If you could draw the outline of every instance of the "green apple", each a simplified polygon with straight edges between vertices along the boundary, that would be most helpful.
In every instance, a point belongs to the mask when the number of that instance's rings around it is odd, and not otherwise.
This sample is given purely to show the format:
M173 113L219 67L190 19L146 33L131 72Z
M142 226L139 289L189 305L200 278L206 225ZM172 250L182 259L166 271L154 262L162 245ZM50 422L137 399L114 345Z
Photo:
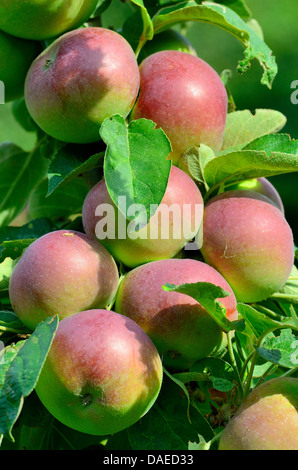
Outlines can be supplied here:
M41 51L41 45L39 42L16 38L0 30L0 79L4 85L4 101L7 102L21 98L24 94L24 84L27 73L33 61Z
M43 40L49 38L55 37L69 30L74 29L80 26L89 19L96 7L98 0L24 0L0 0L0 29L14 36L27 39Z
M139 62L140 62L153 53L158 52L164 50L175 50L191 54L195 56L197 55L196 51L193 46L188 39L179 32L173 29L170 29L154 35L153 40L147 41L141 50L138 58Z
M228 190L237 190L254 191L264 195L271 199L281 211L285 216L284 206L280 195L274 186L267 178L263 177L258 177L260 178L255 178L243 181L240 182L234 185L228 186Z

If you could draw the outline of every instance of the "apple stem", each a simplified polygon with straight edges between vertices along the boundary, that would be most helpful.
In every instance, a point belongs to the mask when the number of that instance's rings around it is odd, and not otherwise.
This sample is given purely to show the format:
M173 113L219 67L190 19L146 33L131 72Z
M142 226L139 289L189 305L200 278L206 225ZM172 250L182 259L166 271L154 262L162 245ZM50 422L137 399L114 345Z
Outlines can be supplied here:
M243 387L242 382L239 371L236 361L233 349L232 343L232 339L231 335L232 333L230 330L227 334L227 344L232 366L237 377L238 382L240 390L241 397L242 399L244 391Z

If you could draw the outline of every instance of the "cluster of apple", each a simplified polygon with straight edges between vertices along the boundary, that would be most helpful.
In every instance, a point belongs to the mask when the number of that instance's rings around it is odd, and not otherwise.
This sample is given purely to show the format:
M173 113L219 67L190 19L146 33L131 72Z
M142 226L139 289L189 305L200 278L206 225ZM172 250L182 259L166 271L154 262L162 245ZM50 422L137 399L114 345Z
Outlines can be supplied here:
M103 177L88 193L81 212L85 234L69 230L50 232L33 242L23 253L10 278L9 293L12 307L23 323L33 331L42 320L57 314L60 320L59 326L36 388L38 396L51 413L64 424L83 432L99 435L115 433L132 425L152 407L162 386L163 366L180 370L187 369L197 360L220 352L226 346L226 334L200 304L185 294L165 291L162 287L167 283L175 285L208 281L231 293L220 300L230 321L238 319L237 302L256 302L266 299L286 283L294 262L293 234L284 216L282 203L274 187L264 178L256 181L252 191L238 186L212 198L205 205L199 188L188 174L178 167L179 156L192 145L204 143L217 152L221 147L227 112L227 92L218 74L194 53L166 50L151 54L139 65L130 44L117 32L99 27L80 27L93 11L98 1L67 2L67 7L54 9L41 16L44 2L13 2L0 1L0 41L8 41L9 34L16 36L12 41L33 41L59 36L34 58L27 56L30 66L25 81L24 95L30 115L46 134L61 141L81 144L99 141L99 127L107 117L117 113L128 119L148 118L163 129L171 142L172 150L169 156L172 164L168 185L161 206L176 207L180 215L190 207L189 218L181 217L187 225L180 237L175 236L150 238L150 229L159 235L164 219L159 208L144 229L149 236L98 239L96 229L100 217L95 209L102 204L114 206ZM198 224L198 231L201 235L200 255L204 261L180 255L190 238L194 224ZM119 276L119 261L128 269L124 277ZM169 231L173 226L176 209L167 220ZM17 8L21 9L22 22L17 21ZM13 83L9 75L4 82Z

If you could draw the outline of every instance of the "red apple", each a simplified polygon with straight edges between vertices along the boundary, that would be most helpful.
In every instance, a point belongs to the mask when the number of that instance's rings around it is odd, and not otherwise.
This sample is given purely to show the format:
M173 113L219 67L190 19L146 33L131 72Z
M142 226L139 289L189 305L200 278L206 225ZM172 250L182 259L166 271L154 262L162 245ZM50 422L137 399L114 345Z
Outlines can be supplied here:
M169 156L176 165L181 154L189 148L202 143L209 146L216 152L220 150L226 121L228 100L226 91L223 83L216 71L208 64L200 58L185 52L171 50L157 52L146 58L140 65L140 93L132 112L131 119L146 118L153 121L164 130L171 142L173 150Z
M84 230L90 236L97 237L116 259L122 262L129 267L133 267L149 261L173 257L195 236L200 227L203 215L203 200L200 192L193 180L179 168L172 166L168 184L164 197L155 213L150 219L148 225L140 229L137 233L137 238L133 238L129 231L129 223L115 206L110 197L104 179L94 186L87 195L83 205L82 214ZM108 207L107 215L102 214L101 208ZM115 228L115 230L104 231L105 226ZM119 228L123 226L123 230Z
M43 131L56 139L72 143L90 143L100 140L99 129L104 119L114 114L119 114L126 118L132 108L138 93L140 80L138 66L133 50L126 40L119 34L111 30L95 27L74 30L61 36L40 54L30 67L25 84L25 98L29 112L34 120Z
M15 312L20 319L27 327L34 329L39 322L57 313L61 319L85 309L94 308L103 308L109 305L114 299L118 286L119 278L118 269L114 260L108 251L98 242L85 234L68 230L58 230L47 234L37 239L27 248L15 267L10 279L9 290L10 301Z
M250 393L227 425L220 439L219 450L298 450L298 378L280 377L278 378L269 380L257 387Z
M262 194L251 191L236 190L225 192L209 200L205 207L203 226L203 241L201 252L206 262L211 265L222 274L232 287L238 301L251 303L264 300L283 287L289 277L294 261L294 246L292 230L281 212L272 201Z
M219 299L226 309L226 316L231 321L236 320L238 316L236 299L230 286L220 274L212 267L200 261L192 259L168 259L148 263L138 267L129 272L121 282L118 290L114 309L118 312L129 317L141 326L155 344L161 356L165 366L180 369L189 368L195 361L217 353L226 345L226 335L215 321L202 306L190 296L176 292L167 292L161 287L167 283L177 285L186 283L207 282L214 284L229 292L229 296Z
M156 349L152 342L142 329L133 321L112 311L95 309L81 312L62 320L59 325L36 387L37 394L44 405L53 416L67 426L81 432L96 435L114 434L134 424L152 407L159 393L162 382L162 364Z

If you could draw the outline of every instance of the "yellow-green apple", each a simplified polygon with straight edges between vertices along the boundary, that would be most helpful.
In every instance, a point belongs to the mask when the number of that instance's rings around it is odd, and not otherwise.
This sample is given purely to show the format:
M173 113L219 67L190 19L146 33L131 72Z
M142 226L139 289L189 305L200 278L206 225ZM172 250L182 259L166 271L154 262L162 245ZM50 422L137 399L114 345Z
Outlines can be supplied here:
M59 325L36 387L37 394L44 405L53 416L67 426L81 432L96 435L109 435L129 427L141 418L153 405L160 391L163 373L161 360L153 343L141 328L131 320L110 310L94 309L80 312L60 321Z
M266 196L273 201L283 214L285 214L283 202L280 195L277 190L274 186L267 178L263 177L258 177L260 178L255 178L243 181L240 182L234 185L228 186L228 190L240 190L253 191L258 192Z
M282 213L270 199L258 192L239 190L232 190L220 194L209 200L205 206L203 225L203 241L201 252L206 262L211 265L223 275L232 287L238 301L251 303L264 300L283 287L287 280L294 263L294 246L292 230Z
M21 0L0 0L0 29L14 36L27 39L41 40L58 36L66 31L77 28L89 19L96 7L98 0Z
M40 42L20 39L0 31L0 80L4 83L5 98L5 102L7 102L18 99L24 95L24 85L26 76L32 62L41 52L41 46Z
M17 263L11 275L9 286L9 295L13 309L22 322L28 327L34 329L43 320L55 314L61 319L80 311L91 308L105 308L113 301L118 287L119 279L118 268L112 256L100 243L83 233L69 230L58 230L46 234L34 241L25 251Z
M224 430L220 438L219 450L298 450L298 378L280 377L279 378L271 379L253 389L238 409Z
M183 35L179 32L173 29L170 29L154 35L153 40L147 41L141 50L138 59L139 63L147 57L152 54L163 50L175 50L191 54L195 56L197 55L196 51L190 41Z
M227 94L224 84L215 70L208 64L200 58L185 52L171 50L157 52L146 58L140 65L140 93L129 119L147 118L155 122L166 134L170 140L172 147L172 151L169 156L176 165L181 154L189 148L202 143L212 148L214 152L218 152L221 148L227 113Z
M203 262L193 259L168 259L148 263L131 270L121 281L118 290L114 307L115 311L127 316L140 325L156 345L165 366L180 369L189 368L195 361L219 352L226 346L226 335L204 307L191 297L183 293L165 291L162 286L168 283L176 285L188 283L207 282L218 286L231 294L219 300L226 309L226 316L231 321L237 320L238 316L236 299L230 286L225 280L215 269Z
M28 110L34 120L45 133L59 140L72 143L90 143L100 140L99 130L104 119L114 114L118 114L126 118L132 108L138 93L140 77L137 63L133 50L126 40L120 34L105 28L90 27L79 29L66 33L58 38L41 53L32 64L28 72L25 84L25 98Z
M174 257L199 231L203 216L203 201L201 193L192 179L179 168L172 166L166 191L164 196L154 215L150 218L148 224L136 232L130 231L130 223L115 205L110 197L104 178L88 192L83 205L82 215L84 230L90 236L97 237L116 259L122 262L129 267L133 267L149 261Z

